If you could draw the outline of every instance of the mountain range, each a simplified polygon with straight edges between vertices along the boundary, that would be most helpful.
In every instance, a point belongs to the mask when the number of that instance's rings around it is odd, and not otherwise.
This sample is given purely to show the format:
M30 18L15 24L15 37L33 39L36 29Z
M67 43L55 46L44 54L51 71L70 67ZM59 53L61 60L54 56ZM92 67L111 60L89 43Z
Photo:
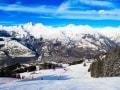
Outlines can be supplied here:
M11 57L29 57L27 56L33 57L37 57L37 58L43 55L44 57L48 57L44 59L46 60L48 59L53 60L53 59L56 60L56 56L59 62L62 57L63 57L64 60L67 60L69 56L70 57L75 60L79 60L81 58L91 58L98 54L106 53L107 52L120 45L120 33L118 32L120 28L120 27L116 28L111 27L99 28L93 28L87 25L83 26L82 25L76 26L72 24L62 27L58 27L44 26L42 23L34 24L30 22L30 23L25 24L16 26L0 26L0 35L1 41L0 39L1 51L1 58L4 50L5 55L7 51L7 54ZM50 59L50 55L52 58Z

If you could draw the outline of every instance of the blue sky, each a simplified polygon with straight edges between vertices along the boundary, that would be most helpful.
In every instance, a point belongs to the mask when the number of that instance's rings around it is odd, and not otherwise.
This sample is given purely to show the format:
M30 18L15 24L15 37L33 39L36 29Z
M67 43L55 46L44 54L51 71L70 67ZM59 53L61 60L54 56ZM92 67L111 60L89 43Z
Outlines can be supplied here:
M43 23L44 25L59 26L63 26L68 24L83 25L90 25L96 27L113 26L115 27L120 26L120 0L0 0L0 24L3 25L14 25L23 24L28 22L39 23Z

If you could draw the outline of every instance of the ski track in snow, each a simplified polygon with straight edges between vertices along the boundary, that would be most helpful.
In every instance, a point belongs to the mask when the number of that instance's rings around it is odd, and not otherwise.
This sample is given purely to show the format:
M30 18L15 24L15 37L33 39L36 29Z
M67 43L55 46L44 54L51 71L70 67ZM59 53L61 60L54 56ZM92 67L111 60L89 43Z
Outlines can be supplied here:
M63 68L58 68L54 70L50 69L51 70L44 70L36 71L34 75L33 73L34 79L18 80L13 79L14 78L0 78L0 82L2 80L8 79L6 80L13 80L13 82L11 81L10 83L2 84L0 86L0 90L120 90L120 85L119 87L120 79L119 77L109 78L91 78L89 72L87 72L89 65L89 63L86 64L88 65L84 67L83 64L74 65L70 66L67 66ZM27 73L23 73L22 75L24 75L29 76L31 72ZM41 80L41 77L43 77L43 80ZM60 77L61 75L61 78L59 78ZM58 81L58 77L59 79Z

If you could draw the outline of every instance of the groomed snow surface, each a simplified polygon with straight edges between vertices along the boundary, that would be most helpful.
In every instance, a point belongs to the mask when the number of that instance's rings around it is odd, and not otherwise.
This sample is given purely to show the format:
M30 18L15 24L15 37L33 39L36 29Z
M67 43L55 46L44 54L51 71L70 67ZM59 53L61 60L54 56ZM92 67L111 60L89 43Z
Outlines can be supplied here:
M94 78L90 77L90 73L88 72L88 68L90 64L91 63L87 63L87 66L83 66L83 64L79 64L70 66L64 65L64 68L58 68L54 70L53 69L45 70L35 71L37 72L22 73L21 76L26 76L23 78L25 78L24 80L11 78L0 78L0 90L120 90L120 85L119 87L120 79L119 77L111 78Z

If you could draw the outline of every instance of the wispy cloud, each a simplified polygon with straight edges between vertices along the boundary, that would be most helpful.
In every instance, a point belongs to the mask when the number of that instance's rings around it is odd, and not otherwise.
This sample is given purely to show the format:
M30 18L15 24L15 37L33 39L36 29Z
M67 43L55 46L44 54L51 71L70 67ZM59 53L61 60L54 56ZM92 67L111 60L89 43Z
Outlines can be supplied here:
M9 11L18 11L25 12L38 13L47 13L45 12L52 13L54 11L55 7L47 6L42 5L42 6L31 7L27 6L23 6L15 4L10 4L12 5L5 5L7 6L3 5L5 6L0 6L0 10Z
M74 0L74 3L73 0L69 0L65 2L63 2L58 9L59 13L58 13L60 17L58 18L62 18L77 19L96 19L94 20L105 19L120 20L120 8L116 8L115 3L113 4L111 0ZM71 10L72 7L75 10ZM99 7L99 9L95 9L97 8Z
M43 18L57 18L74 19L97 19L95 20L104 19L109 19L120 20L120 8L115 8L115 4L114 4L109 0L73 0L75 1L71 0L66 0L68 1L64 1L61 5L57 6L44 5L34 6L28 6L22 5L18 3L7 5L2 5L0 6L0 10L8 12L14 11L19 12L25 12L38 14L38 17ZM100 7L98 6L102 7L102 6L107 8L107 7L111 8L110 7L112 8L108 10L109 9L101 8L97 9L96 10L97 6ZM96 9L95 7L93 8L92 6L96 6Z
M110 0L78 0L81 2L85 4L98 6L103 6L110 7L114 7L113 3L110 2Z
M15 25L18 24L13 21L0 21L0 28L2 24L3 25Z

